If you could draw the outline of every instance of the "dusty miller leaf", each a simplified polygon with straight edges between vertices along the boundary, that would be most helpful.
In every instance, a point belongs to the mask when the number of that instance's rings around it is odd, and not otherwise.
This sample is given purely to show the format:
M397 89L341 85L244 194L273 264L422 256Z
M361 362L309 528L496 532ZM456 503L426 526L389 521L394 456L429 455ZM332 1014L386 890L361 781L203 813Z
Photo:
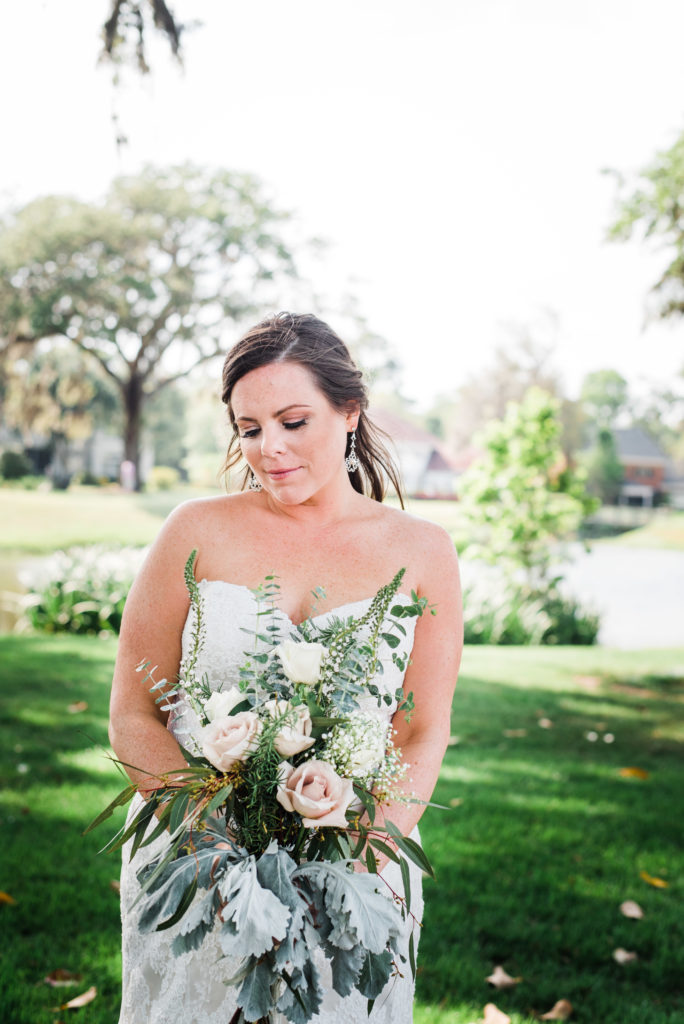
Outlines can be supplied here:
M393 961L391 951L385 950L379 954L368 952L365 957L358 981L358 988L362 995L369 999L376 999L384 988L392 972Z
M273 940L279 941L285 938L291 914L289 909L271 892L259 885L254 858L249 857L230 869L218 883L219 892L226 905L222 911L223 925L218 939L225 956L260 956L273 947Z
M325 906L333 926L328 940L333 944L349 950L353 944L360 943L370 952L380 954L400 933L402 923L399 911L378 889L378 879L374 876L347 871L346 862L339 861L334 863L324 862L311 862L301 865L295 873L295 877L306 876L325 892Z

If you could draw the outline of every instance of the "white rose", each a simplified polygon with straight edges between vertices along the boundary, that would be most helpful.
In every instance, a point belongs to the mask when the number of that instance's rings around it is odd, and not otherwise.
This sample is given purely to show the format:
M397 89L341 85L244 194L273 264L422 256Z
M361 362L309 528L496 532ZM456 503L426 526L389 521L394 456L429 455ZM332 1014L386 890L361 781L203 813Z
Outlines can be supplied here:
M315 642L310 643L306 642L284 641L275 650L281 661L285 675L293 682L311 685L318 681L320 674L321 666L327 652L326 647L322 644Z
M200 743L203 754L211 764L220 771L225 772L237 762L246 760L257 748L259 736L262 730L262 723L253 711L244 711L232 716L215 720L201 730Z
M274 749L284 757L289 757L308 749L314 744L315 740L311 738L312 724L310 713L306 705L293 705L286 701L269 700L265 703L264 707L273 718L278 718L287 713L287 718L282 724L274 742Z
M233 685L229 690L225 691L221 690L213 692L211 696L204 705L204 712L209 722L219 718L227 717L235 706L244 700L244 695Z

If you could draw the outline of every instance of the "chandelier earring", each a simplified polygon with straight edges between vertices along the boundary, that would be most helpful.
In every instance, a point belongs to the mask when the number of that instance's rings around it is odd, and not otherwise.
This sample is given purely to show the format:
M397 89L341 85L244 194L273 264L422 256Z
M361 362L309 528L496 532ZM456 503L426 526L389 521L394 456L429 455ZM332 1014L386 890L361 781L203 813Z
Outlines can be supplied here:
M252 471L250 475L249 485L249 489L253 491L262 491L262 485L256 477Z
M350 475L358 470L360 463L355 447L356 432L354 429L351 434L351 443L349 453L345 459L345 467Z

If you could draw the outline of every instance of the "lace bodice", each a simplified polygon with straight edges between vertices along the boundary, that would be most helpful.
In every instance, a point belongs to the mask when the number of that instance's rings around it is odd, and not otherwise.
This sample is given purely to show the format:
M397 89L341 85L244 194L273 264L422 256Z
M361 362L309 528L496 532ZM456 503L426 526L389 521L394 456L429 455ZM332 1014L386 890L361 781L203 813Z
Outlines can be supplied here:
M136 873L144 862L160 853L167 838L163 836L129 860L129 849L124 849L121 880L123 943L123 985L120 1024L229 1024L234 1013L236 989L225 985L223 980L235 974L240 964L223 957L216 937L210 933L198 949L175 957L170 948L177 928L142 935L138 928L139 906L133 906L139 891ZM206 636L197 664L198 672L207 676L212 689L226 688L236 681L254 632L258 607L253 593L248 588L222 581L202 580L199 585L204 605ZM357 993L341 999L328 982L321 1012L313 1018L311 1024L410 1024L412 1017L413 987L408 965L403 977L391 979L368 1018L366 999ZM180 700L169 717L169 730L183 743L194 730L193 712ZM376 679L380 689L392 694L402 683L404 675L388 655L382 658L384 672ZM311 617L318 624L334 615L342 618L361 615L373 598L367 597ZM412 912L419 921L422 914L421 873L411 866ZM396 865L389 864L382 875L395 892L403 893L400 873ZM397 704L378 706L376 700L369 698L365 709L389 721ZM295 628L288 616L276 607L273 622L282 626L282 639L286 639ZM193 625L189 614L182 633L182 657L188 656ZM415 618L404 619L407 647L412 646ZM319 965L324 980L330 977L327 961L322 957ZM396 594L396 602L411 600L404 595ZM419 930L416 926L413 939L417 943Z

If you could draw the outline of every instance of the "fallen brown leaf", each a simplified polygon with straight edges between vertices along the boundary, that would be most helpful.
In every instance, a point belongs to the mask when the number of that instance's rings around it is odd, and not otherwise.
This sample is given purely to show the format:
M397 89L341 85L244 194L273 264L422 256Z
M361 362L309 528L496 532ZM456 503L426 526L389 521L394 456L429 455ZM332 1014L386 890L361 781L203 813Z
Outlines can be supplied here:
M67 710L70 714L75 714L83 712L87 710L89 705L86 701L81 700L81 701L74 702L68 705Z
M558 1020L563 1021L568 1019L571 1015L573 1011L573 1007L569 1000L565 999L561 999L554 1004L550 1011L540 1016L540 1020Z
M512 987L518 984L523 979L520 977L512 977L506 972L502 965L496 965L491 975L484 979L498 989L502 989Z
M512 738L525 737L527 734L527 729L523 728L517 729L508 729L503 731L503 735L508 738Z
M647 779L649 776L649 772L639 767L630 766L620 769L620 776L623 777L628 778Z
M482 1024L511 1024L511 1018L506 1014L498 1009L494 1003L487 1003L484 1008L484 1016Z
M544 717L538 720L538 725L542 728L547 729L551 729L553 726L553 722L549 719Z
M49 973L44 979L45 983L53 987L63 987L75 984L81 982L83 977L82 974L77 974L61 968L57 968Z
M638 959L637 953L632 951L628 951L622 948L616 948L612 953L613 958L618 964L623 965L634 961Z
M460 742L460 737L456 735L451 735L448 742L448 746L454 746L459 744Z
M97 995L97 990L95 986L91 986L88 990L64 1004L58 1007L54 1008L53 1012L58 1012L65 1009L76 1009L86 1005L93 1001Z
M4 903L10 905L15 905L17 901L10 895L4 891L0 891L0 904Z
M463 798L453 798L449 800L449 807L457 807L461 806L463 802Z
M573 677L574 681L585 689L591 692L594 692L600 688L602 681L601 677L593 676L578 675Z
M640 871L640 877L650 885L657 888L665 888L669 887L669 883L665 880L661 878L650 875L647 871Z
M110 880L109 885L111 889L120 894L121 885L119 880Z
M644 916L643 910L635 901L627 900L622 903L619 909L624 916L634 919L642 919Z

